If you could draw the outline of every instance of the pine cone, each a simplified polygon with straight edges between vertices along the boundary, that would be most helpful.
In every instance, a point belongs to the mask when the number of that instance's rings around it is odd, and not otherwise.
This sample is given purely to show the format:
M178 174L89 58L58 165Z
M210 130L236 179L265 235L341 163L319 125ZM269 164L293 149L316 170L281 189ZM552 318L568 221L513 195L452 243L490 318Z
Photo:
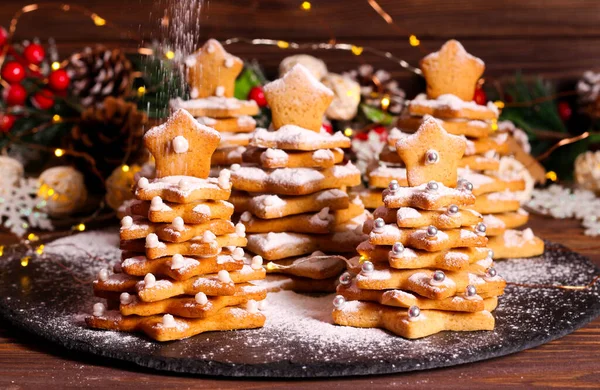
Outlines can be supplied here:
M80 122L72 128L68 146L76 151L88 153L96 161L96 167L104 179L108 177L116 167L124 163L130 164L138 159L143 151L143 141L144 127L148 120L146 113L138 111L136 105L119 98L107 97L103 103L87 108L82 114Z
M101 102L108 96L119 97L127 97L130 91L132 80L132 64L121 50L117 49L108 49L103 46L98 46L93 49L89 47L82 52L75 54L71 57L68 69L72 82L73 93L81 99L81 104L85 107Z
M361 94L363 102L371 106L380 108L382 98L387 97L391 100L388 109L390 113L397 115L403 110L406 96L404 90L399 87L397 81L391 79L390 74L384 70L379 70L375 71L371 65L366 64L361 66L356 70L349 71L348 75L358 82L361 87Z

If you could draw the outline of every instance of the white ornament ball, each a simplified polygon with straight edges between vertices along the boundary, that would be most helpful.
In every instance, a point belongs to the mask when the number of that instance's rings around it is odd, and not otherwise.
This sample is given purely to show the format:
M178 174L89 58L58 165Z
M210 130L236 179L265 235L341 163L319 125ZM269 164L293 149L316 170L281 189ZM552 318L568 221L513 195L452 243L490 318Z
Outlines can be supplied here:
M0 156L0 177L3 184L6 183L6 186L13 186L19 179L23 177L24 172L24 168L22 164L17 160L13 158L6 156ZM4 185L0 187L0 193L2 193L4 189L3 190Z
M593 152L589 151L579 155L575 161L574 174L576 182L582 188L599 193L600 193L600 151Z
M37 194L46 201L45 211L52 216L62 216L69 215L79 210L85 202L87 198L87 191L84 180L83 174L69 166L59 166L48 169L41 174L39 178L40 187Z
M129 166L121 166L116 168L106 180L106 194L105 199L107 204L114 210L118 210L124 202L133 198L132 187L136 181L135 178L142 168L137 165L133 165Z
M300 54L287 57L283 59L279 66L279 73L280 77L281 77L297 64L300 64L307 68L315 77L317 80L321 80L328 72L326 65L323 61L313 56L304 54Z
M360 86L357 82L348 76L333 73L329 73L322 79L322 83L334 92L334 99L327 109L326 114L327 118L334 120L350 120L356 116L359 104L361 99Z

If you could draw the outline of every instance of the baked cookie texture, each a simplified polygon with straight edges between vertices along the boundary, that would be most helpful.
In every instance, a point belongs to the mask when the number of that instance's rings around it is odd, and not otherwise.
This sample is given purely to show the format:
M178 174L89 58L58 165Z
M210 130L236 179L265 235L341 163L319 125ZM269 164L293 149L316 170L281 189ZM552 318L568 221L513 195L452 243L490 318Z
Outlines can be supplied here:
M467 149L467 140L446 132L438 121L429 116L414 135L397 134L396 148L406 166L395 170L402 176L402 184L391 175L386 189L381 194L383 204L374 211L374 219L363 224L363 231L369 237L356 248L360 255L349 260L347 271L340 276L332 314L334 323L345 326L385 329L402 337L411 339L425 337L445 330L460 331L494 330L495 321L492 312L498 304L498 297L503 294L506 283L495 271L492 251L488 247L487 228L482 215L472 208L476 201L475 185L460 177L458 165ZM395 173L389 170L378 175Z
M241 163L243 154L251 138L251 134L256 128L256 121L252 116L259 114L259 108L254 101L240 100L234 97L235 80L243 68L243 60L227 52L219 42L210 38L198 51L188 57L185 62L187 73L186 78L190 91L190 100L175 99L170 102L171 110L184 109L194 116L199 124L210 127L222 135L210 162L212 167L226 167L235 163Z
M95 296L105 300L94 305L92 315L85 319L91 328L132 332L141 332L158 341L180 340L203 332L255 328L263 326L266 317L260 311L268 291L257 283L265 278L266 273L261 256L251 256L243 250L248 241L244 224L232 224L233 205L227 201L231 193L231 173L227 170L222 170L218 177L209 178L211 157L221 139L221 134L214 129L200 123L185 110L179 109L162 125L148 131L143 139L156 160L157 171L154 179L140 178L134 187L135 199L122 219L120 232L122 261L111 270L103 269L93 284Z
M481 60L469 54L459 42L452 40L444 44L440 51L426 56L420 64L427 82L427 93L419 95L409 102L407 108L397 121L396 127L390 131L387 144L381 152L379 165L371 167L368 176L369 180L367 189L354 190L369 210L384 205L377 192L386 188L391 180L396 180L400 186L405 186L423 183L418 177L426 172L439 174L431 179L447 184L459 178L472 184L472 194L477 197L472 209L482 214L488 228L487 235L494 238L493 246L496 251L495 258L538 256L543 253L543 241L533 235L515 230L528 222L528 213L520 207L522 202L527 201L534 181L526 168L510 155L512 140L508 132L498 129L499 108L491 102L481 106L472 100L476 83L486 67ZM455 166L438 166L440 137L434 133L438 127L466 142L465 153ZM405 140L423 126L426 130L411 155L406 150ZM420 161L430 162L410 176L406 171ZM449 141L458 146L458 142L450 137Z
M303 65L295 64L279 79L265 86L265 94L273 115L273 130L259 129L254 132L240 164L233 164L230 168L234 194L231 199L248 235L248 251L268 261L265 268L277 289L290 289L303 292L334 292L337 278L345 268L345 257L356 255L356 246L367 237L362 231L362 224L370 217L359 198L350 198L345 189L360 184L360 172L352 163L343 161L343 148L350 148L350 139L339 133L332 135L321 129L323 116L334 94L322 84Z

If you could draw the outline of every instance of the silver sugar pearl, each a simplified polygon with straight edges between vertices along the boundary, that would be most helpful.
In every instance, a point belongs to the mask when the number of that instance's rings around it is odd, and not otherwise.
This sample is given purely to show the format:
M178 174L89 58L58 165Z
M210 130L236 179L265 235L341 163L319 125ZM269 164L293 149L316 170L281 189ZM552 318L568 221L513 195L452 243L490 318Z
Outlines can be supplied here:
M427 231L426 233L428 237L434 237L437 235L438 231L438 230L435 226L431 225L429 227L428 225Z
M477 293L475 286L471 285L468 285L466 288L465 293L466 297L474 297Z
M427 183L427 190L432 191L437 191L439 187L438 183L434 181L431 181Z
M442 271L438 270L434 272L433 277L432 277L435 282L443 282L445 279L445 273Z
M493 259L494 255L494 251L491 249L489 249L488 252L488 257L492 259Z
M497 276L497 272L495 268L493 267L489 267L486 272L487 276L492 278L496 276Z
M473 189L473 184L470 182L464 179L460 179L458 182L458 185L459 189L470 191L474 190Z
M374 271L374 267L373 263L369 261L364 261L361 268L363 274L369 274L373 272Z
M346 301L344 297L341 295L337 295L333 300L333 304L335 308L340 309L343 307Z
M344 285L348 285L350 284L352 280L352 276L347 272L344 272L339 278L339 280L340 284Z
M420 316L420 310L418 306L414 305L408 309L408 315L409 319L414 318L416 318Z
M397 255L401 254L404 250L405 249L403 244L399 242L396 242L393 246L392 248L392 252Z
M481 222L479 222L476 226L476 231L479 233L485 234L487 229L485 224Z
M391 180L388 187L390 191L394 192L398 190L400 186L397 180Z
M434 164L438 162L439 160L439 155L437 151L433 150L430 150L426 152L425 160L426 159L426 164Z
M454 205L450 205L448 209L448 213L452 215L457 214L459 212L459 208L458 206L453 204Z
M380 229L384 227L385 225L385 221L381 218L377 218L374 223L375 224L375 228L379 228Z

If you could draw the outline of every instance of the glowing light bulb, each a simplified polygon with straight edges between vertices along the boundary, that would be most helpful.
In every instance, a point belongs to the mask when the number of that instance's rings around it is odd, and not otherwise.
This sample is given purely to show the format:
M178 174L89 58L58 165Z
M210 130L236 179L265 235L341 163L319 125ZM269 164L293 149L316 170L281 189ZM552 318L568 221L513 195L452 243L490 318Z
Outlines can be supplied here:
M60 63L55 61L51 65L52 70L56 70L60 69Z
M362 54L363 50L364 50L363 47L352 45L351 50L351 51L353 54L358 56Z
M301 5L301 9L305 11L309 11L310 10L312 6L310 2L308 1L304 1Z
M280 48L285 49L289 48L290 44L288 43L290 42L284 41L279 40L278 42L277 40L277 46Z
M96 26L102 26L106 25L106 20L98 15L94 13L91 16L91 17L93 21Z
M354 131L350 128L346 128L345 130L344 128L343 134L348 137L352 136L353 132Z
M414 47L416 47L420 45L420 40L413 34L414 35L410 35L409 40L409 44Z
M121 168L123 172L128 172L130 171L130 167L127 165L123 165Z
M63 149L57 148L54 153L56 157L62 157L65 153L65 151Z
M165 53L165 57L170 60L174 59L175 55L176 54L172 51L170 50Z
M557 181L557 176L556 172L552 171L548 171L545 176L547 179L553 182Z

